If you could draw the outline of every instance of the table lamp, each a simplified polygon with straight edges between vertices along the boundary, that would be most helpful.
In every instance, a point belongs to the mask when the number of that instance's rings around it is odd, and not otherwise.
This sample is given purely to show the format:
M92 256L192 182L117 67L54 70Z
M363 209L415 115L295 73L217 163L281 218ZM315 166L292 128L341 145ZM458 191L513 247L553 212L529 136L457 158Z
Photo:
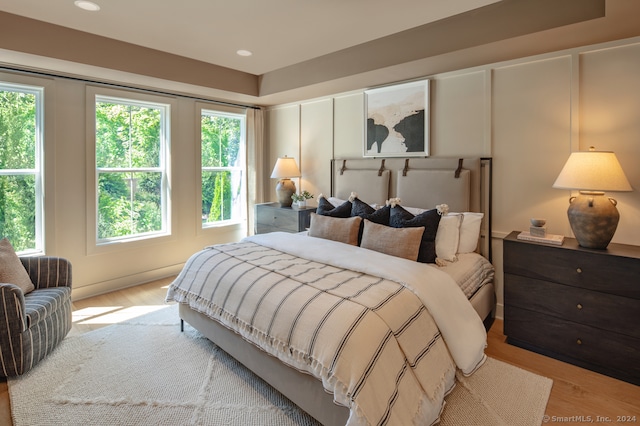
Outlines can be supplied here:
M291 197L296 191L295 183L289 178L300 177L301 174L294 158L285 156L277 159L277 160L270 178L279 178L276 188L276 192L279 203L281 207L290 207L293 201Z
M579 195L570 197L570 204L568 210L568 218L573 232L580 246L588 248L601 249L606 249L616 230L620 216L616 207L617 203L615 199L604 196L604 191L632 191L632 187L627 179L617 158L613 152L597 151L591 146L589 151L572 153L560 173L553 186L554 188L579 190Z

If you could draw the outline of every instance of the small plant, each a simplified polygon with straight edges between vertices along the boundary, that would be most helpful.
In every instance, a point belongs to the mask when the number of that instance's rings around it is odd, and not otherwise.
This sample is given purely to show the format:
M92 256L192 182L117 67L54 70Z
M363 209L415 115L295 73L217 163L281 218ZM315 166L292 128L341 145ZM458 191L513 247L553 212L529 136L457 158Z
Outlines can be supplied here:
M309 199L313 198L313 195L309 192L305 190L298 194L292 194L291 198L292 198L293 201L297 203L301 201L305 201Z

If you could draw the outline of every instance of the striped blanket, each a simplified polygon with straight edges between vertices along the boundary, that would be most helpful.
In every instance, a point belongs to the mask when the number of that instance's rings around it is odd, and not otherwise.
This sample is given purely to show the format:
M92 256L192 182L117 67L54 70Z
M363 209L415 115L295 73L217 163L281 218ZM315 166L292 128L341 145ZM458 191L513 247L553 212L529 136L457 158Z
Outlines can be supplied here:
M167 300L190 304L191 308L209 316L294 368L310 373L321 380L325 389L333 394L336 403L350 407L349 425L430 424L438 420L446 393L453 387L456 365L469 374L483 361L486 336L481 321L451 277L433 267L330 241L293 234L272 233L250 237L238 243L212 246L193 255L168 290ZM440 326L450 321L435 316L453 318L453 325ZM435 290L436 295L427 295L429 287ZM447 334L453 334L450 343Z

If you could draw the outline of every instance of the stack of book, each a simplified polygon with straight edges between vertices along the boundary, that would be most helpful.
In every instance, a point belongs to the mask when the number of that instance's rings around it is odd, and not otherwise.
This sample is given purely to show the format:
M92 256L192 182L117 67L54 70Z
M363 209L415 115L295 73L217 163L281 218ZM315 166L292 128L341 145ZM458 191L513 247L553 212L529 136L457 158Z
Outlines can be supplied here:
M528 231L522 231L517 237L517 239L536 242L549 244L556 245L562 245L564 240L564 235L546 234L545 232L545 236L539 236L533 235Z

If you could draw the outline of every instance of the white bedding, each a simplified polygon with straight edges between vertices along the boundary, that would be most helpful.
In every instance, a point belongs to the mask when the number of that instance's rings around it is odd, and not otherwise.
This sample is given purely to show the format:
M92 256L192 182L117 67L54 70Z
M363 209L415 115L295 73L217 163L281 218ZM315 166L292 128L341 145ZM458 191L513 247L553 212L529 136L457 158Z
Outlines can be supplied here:
M189 304L191 308L204 313L293 367L308 372L321 379L325 388L334 394L335 401L352 409L348 425L371 424L431 424L437 420L443 406L444 396L453 386L455 369L453 362L466 374L472 373L485 359L486 332L480 319L453 278L433 265L422 264L335 242L297 234L271 233L247 238L240 243L212 247L195 254L169 289L166 299ZM377 304L370 315L362 310L366 323L376 323L379 328L351 328L352 317L369 303ZM309 306L317 304L323 307L317 311L299 307L301 303ZM254 292L262 282L263 278L274 283ZM271 294L280 291L280 284L284 284L281 296L270 299ZM318 344L309 345L310 335L318 339ZM341 303L339 293L351 294ZM209 264L224 265L213 269ZM340 344L350 347L342 351ZM307 346L315 348L308 353Z
M417 294L433 316L458 367L467 375L473 373L485 360L484 349L486 345L486 331L482 322L465 295L452 277L447 273L430 264L426 264L386 255L381 253L324 239L305 236L301 234L270 233L252 236L245 239L279 250L305 258L381 277L401 283Z
M484 257L476 252L471 253L461 253L457 254L457 261L453 262L445 262L445 266L438 267L454 279L467 298L471 298L482 286L493 281L495 273L493 265Z

